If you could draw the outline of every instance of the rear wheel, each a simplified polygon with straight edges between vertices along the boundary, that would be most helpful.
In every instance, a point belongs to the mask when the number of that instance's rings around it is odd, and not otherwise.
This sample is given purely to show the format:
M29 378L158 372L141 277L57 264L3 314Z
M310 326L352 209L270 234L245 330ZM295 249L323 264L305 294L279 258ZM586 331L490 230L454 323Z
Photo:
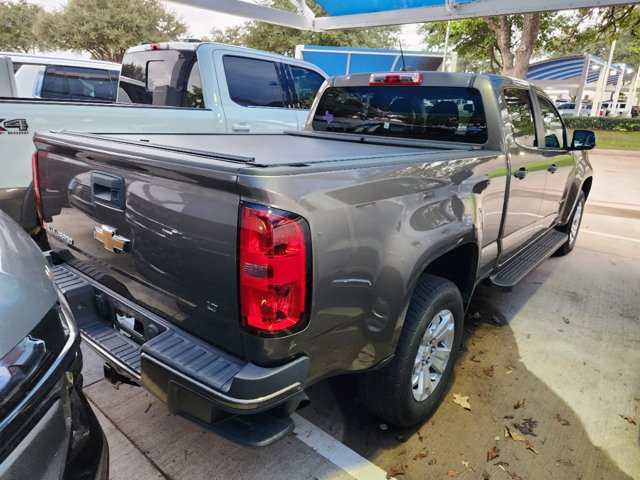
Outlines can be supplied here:
M425 274L420 281L412 297L395 355L391 362L381 369L361 375L359 385L362 402L371 411L389 423L402 427L414 425L425 420L438 404L449 382L462 339L463 317L463 306L460 292L453 283L445 279Z
M585 200L584 192L581 191L578 196L574 209L569 220L566 225L556 228L560 231L568 235L567 241L556 251L554 255L559 256L564 256L571 252L574 248L581 223L584 210Z

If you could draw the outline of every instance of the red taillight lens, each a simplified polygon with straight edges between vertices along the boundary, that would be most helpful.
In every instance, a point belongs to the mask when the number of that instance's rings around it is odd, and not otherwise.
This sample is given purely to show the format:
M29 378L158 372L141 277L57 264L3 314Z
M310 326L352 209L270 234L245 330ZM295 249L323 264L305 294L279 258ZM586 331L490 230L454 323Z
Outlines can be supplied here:
M35 152L32 158L32 164L33 186L35 198L38 222L41 227L44 227L44 213L41 193L41 189L46 187L41 180L43 180L40 174L40 170L38 154L39 153Z
M307 276L307 245L304 219L287 212L255 206L242 205L240 219L240 244L239 259L240 303L241 317L244 325L268 332L277 332L289 329L298 329L304 326L306 318Z

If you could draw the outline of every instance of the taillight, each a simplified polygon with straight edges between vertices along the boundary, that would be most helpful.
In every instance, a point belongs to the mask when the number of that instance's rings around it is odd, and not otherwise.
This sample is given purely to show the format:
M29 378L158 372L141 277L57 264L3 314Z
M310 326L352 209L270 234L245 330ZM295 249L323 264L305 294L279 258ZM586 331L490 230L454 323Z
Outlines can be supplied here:
M421 72L402 72L400 73L375 73L370 75L369 85L412 85L417 86L421 85L423 77Z
M305 326L308 315L306 310L307 298L307 254L308 245L306 233L308 229L305 220L292 213L260 206L246 204L241 207L240 219L239 246L240 313L244 325L265 332L281 332L285 330L297 331Z
M41 227L44 227L44 213L42 200L41 189L47 187L43 183L43 179L40 174L40 170L38 158L38 152L35 152L32 158L32 166L33 184L38 222Z

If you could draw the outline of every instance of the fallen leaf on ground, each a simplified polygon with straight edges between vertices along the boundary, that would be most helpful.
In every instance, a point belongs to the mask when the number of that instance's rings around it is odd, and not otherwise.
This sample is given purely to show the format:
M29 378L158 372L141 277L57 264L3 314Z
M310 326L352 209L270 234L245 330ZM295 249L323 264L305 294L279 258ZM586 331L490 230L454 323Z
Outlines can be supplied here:
M523 480L522 477L521 477L514 472L506 472L511 476L512 480Z
M393 467L387 472L386 479L388 480L392 478L393 477L400 475L404 475L406 474L405 465L397 465L399 466Z
M526 440L526 438L519 431L511 429L507 426L505 428L507 433L509 437L516 441L521 442L527 441Z
M465 409L467 410L471 410L471 407L468 401L469 397L470 396L462 396L462 394L455 394L454 392L453 396L454 398L453 402L459 405Z
M620 417L624 419L630 423L634 425L637 425L637 421L636 417L624 415L622 414L618 414Z
M505 371L505 374L509 375L510 374L514 372L516 370L511 367L507 367L509 368Z
M519 400L514 404L513 408L516 409L525 408L526 399L521 399L523 400Z
M494 466L498 466L504 470L506 469L503 467L508 467L509 465L509 463L507 462L501 461L494 463Z
M473 362L478 363L482 362L480 360L476 359L476 356L474 355L472 355L470 359Z
M530 450L536 454L540 453L535 449L535 448L529 441L525 441L525 445L526 449Z
M638 402L640 402L640 397L634 397L634 400Z
M434 458L430 460L429 459L428 465L430 465L431 466L436 464L437 462L438 461Z
M493 377L494 375L495 369L493 365L489 366L491 367L485 368L483 369L484 373L489 377Z
M485 471L483 471L482 476L483 480L491 480L491 477L489 473Z
M573 467L576 465L570 460L565 460L560 459L556 460L556 462L557 465L562 465L568 467Z
M455 471L451 470L447 472L447 476L450 478L454 478L459 476L460 474L460 472Z
M538 436L532 430L537 427L538 423L537 421L530 418L526 418L519 424L514 423L513 426L519 430L523 435Z
M414 456L413 459L414 461L426 458L428 455L428 451L425 449L423 449Z
M490 461L500 456L500 449L496 446L495 445L492 449L487 452L487 461Z
M570 424L570 422L569 421L564 419L558 414L556 414L555 417L556 420L564 426L569 426Z
M570 319L568 317L562 316L562 320L563 320L565 324L570 324Z
M476 471L470 466L469 462L465 461L462 461L463 466L471 471Z

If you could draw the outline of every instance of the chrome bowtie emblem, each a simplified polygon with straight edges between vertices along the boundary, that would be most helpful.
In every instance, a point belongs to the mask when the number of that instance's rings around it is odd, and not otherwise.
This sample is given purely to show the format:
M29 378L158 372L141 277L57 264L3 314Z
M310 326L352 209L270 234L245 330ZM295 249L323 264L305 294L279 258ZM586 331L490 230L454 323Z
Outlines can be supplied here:
M103 244L105 249L114 253L120 253L128 250L130 244L130 240L117 234L117 230L115 228L105 225L98 227L97 225L94 229L94 238Z

